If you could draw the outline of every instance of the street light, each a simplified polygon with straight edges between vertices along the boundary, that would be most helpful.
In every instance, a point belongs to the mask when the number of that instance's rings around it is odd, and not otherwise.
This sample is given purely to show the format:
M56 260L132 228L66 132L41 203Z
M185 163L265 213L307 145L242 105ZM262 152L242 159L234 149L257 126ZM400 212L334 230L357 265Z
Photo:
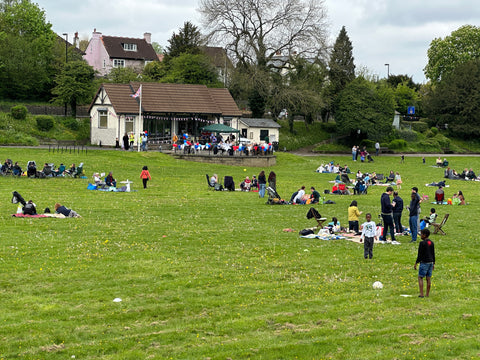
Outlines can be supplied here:
M68 33L63 33L63 34L65 37L65 58L66 64L68 61L67 51L68 49ZM67 103L65 102L64 116L66 117L68 112Z
M389 77L389 64L387 63L384 65L387 66L387 80Z
M68 61L67 53L68 45L68 33L63 33L63 36L65 36L65 59L67 63Z

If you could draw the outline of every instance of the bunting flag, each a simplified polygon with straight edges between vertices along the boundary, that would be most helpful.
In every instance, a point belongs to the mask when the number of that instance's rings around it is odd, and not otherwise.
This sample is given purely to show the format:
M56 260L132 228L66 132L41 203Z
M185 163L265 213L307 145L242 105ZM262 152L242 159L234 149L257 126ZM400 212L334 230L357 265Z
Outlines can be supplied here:
M142 86L141 84L140 86L136 92L135 94L131 95L130 96L134 98L136 98L140 96L141 96Z

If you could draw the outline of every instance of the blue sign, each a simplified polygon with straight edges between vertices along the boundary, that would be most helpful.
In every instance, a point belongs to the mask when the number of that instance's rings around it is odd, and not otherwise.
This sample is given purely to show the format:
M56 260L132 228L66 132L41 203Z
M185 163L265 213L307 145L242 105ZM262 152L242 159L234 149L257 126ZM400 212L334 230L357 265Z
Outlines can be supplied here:
M407 112L409 115L414 115L415 113L415 107L413 106L409 106Z

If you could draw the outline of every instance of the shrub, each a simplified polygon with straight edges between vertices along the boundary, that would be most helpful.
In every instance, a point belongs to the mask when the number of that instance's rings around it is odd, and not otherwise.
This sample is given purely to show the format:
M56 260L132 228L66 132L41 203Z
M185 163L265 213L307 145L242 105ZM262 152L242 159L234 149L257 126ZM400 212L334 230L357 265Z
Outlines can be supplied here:
M335 133L336 131L336 124L334 123L321 123L320 128L326 132L331 133Z
M367 139L363 139L360 144L361 147L365 146L368 149L374 149L375 147L375 142L372 140Z
M54 120L52 116L48 115L39 115L36 117L37 127L38 129L42 131L47 131L51 130L54 126Z
M80 127L80 126L79 122L74 118L66 118L63 123L65 124L63 125L71 130L76 131L78 131Z
M407 147L407 143L405 140L401 139L395 139L391 141L388 146L390 150L391 149L403 149Z
M406 141L411 142L415 142L417 139L417 133L413 131L409 130L397 130L396 133L397 137Z
M424 122L420 121L416 122L412 122L411 125L413 130L418 132L423 133L428 130L428 124Z
M13 118L17 120L25 120L28 113L28 112L27 108L23 105L16 105L18 106L13 106L10 111Z
M430 131L435 135L437 135L439 131L437 127L431 127Z
M425 133L426 138L431 138L435 137L435 135L431 130L427 130Z

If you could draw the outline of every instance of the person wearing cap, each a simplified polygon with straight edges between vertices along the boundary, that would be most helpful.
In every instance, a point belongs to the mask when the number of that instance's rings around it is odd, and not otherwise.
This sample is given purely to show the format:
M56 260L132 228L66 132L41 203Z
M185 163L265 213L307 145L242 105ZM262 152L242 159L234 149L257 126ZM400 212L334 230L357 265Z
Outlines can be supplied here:
M409 242L416 242L418 233L418 219L420 202L420 198L418 194L418 189L417 187L413 187L412 189L410 205L408 206L409 214L409 225L410 227L412 240Z

